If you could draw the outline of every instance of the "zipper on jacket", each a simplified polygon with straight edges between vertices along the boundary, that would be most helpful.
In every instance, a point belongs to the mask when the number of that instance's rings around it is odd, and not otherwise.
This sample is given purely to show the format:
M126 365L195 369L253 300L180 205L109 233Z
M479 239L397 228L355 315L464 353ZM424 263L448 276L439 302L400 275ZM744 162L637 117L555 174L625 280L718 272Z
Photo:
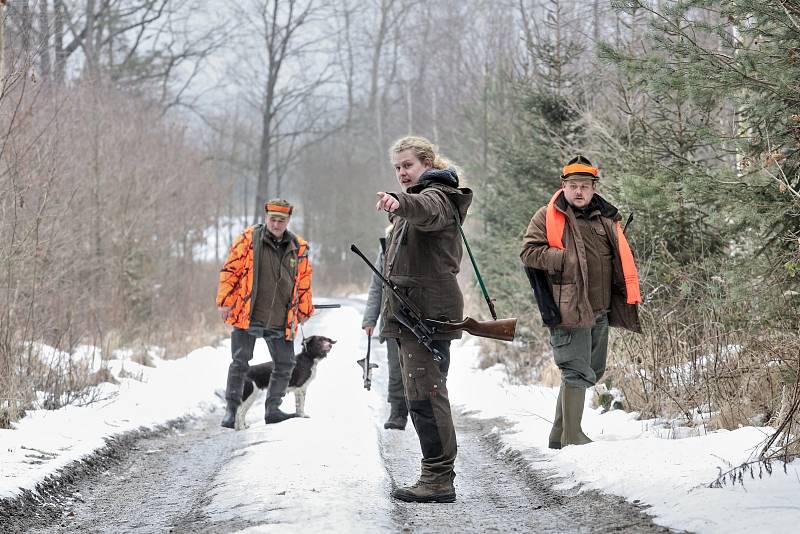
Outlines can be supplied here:
M272 316L274 312L274 303L277 296L279 285L283 275L284 262L289 255L294 253L290 248L293 244L299 253L299 244L290 233L289 243L286 244L282 255L278 255L278 272L277 279L273 288L273 295L269 310L269 315L265 325L266 328L270 328L266 325L272 323ZM294 307L294 301L295 287L297 283L297 272L299 272L299 254L295 262L296 272L294 274L289 306L284 313L284 317L286 320L286 325L284 325L284 330L288 325L288 310ZM275 250L279 253L279 248Z
M250 308L251 306L248 322L248 327L253 321L253 316L255 309L255 300L257 296L258 282L259 267L261 248L262 245L261 240L263 237L263 225L259 224L254 227L252 234L253 242L253 285L251 291Z

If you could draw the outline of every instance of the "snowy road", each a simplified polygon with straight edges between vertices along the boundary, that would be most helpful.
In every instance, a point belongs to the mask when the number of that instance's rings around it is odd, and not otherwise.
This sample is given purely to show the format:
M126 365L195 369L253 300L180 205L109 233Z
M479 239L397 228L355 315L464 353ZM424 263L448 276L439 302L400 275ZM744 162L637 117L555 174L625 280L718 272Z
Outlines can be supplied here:
M363 390L356 360L364 355L366 340L360 330L360 303L350 303L344 308L321 315L305 327L306 335L322 334L339 340L333 352L321 365L307 397L306 410L312 418L291 420L277 425L263 425L263 405L255 404L248 417L251 427L241 433L219 428L220 411L189 422L186 426L142 439L120 453L122 459L94 476L63 487L56 503L58 513L46 514L25 529L31 532L408 532L662 532L637 509L621 500L593 493L555 492L544 474L527 469L515 457L500 453L492 429L503 425L502 421L477 421L455 409L459 442L456 486L458 501L447 505L398 503L388 496L393 485L414 482L419 471L419 444L410 423L405 431L388 431L381 428L389 407L385 400L386 367L384 347L373 344L373 356L379 364L371 391ZM288 395L283 408L292 408L294 400ZM264 352L256 360L267 358Z

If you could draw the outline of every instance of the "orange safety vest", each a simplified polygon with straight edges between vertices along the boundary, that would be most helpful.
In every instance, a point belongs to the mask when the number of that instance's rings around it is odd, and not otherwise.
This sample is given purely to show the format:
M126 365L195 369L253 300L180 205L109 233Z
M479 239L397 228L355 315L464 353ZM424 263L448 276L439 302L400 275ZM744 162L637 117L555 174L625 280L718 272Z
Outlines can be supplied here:
M626 304L638 304L642 302L640 293L638 273L631 249L623 232L619 221L616 221L616 225L619 249L626 289ZM551 198L548 204L546 212L546 232L549 246L561 249L565 249L562 238L566 224L566 216L556 208L555 203L558 197L563 193L563 189L558 189Z
M255 227L250 226L235 241L221 270L216 301L217 306L229 306L232 312L224 322L236 328L247 329L250 325L253 279L253 232ZM300 321L312 316L314 312L311 288L312 270L308 257L308 243L302 238L296 235L298 247L297 254L298 263L292 298L288 306L285 339L289 340L293 339Z

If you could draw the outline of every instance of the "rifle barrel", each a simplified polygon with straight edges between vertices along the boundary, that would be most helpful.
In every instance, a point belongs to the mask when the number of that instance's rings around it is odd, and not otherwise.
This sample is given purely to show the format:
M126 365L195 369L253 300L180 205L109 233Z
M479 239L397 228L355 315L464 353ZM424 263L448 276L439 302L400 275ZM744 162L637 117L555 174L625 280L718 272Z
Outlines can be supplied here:
M414 319L421 322L423 318L421 314L416 307L405 298L400 292L397 286L383 276L380 272L355 244L351 244L351 250L359 256L379 278L386 287L388 287L401 303L408 309L410 313L414 315Z

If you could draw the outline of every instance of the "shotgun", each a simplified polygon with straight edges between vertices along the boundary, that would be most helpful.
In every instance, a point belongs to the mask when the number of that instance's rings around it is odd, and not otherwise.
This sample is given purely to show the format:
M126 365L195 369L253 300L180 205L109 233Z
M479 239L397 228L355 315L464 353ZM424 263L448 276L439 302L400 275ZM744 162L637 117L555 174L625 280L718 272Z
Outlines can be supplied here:
M424 318L414 305L409 302L400 292L398 286L384 277L364 255L355 244L351 244L351 250L359 256L381 280L385 287L389 288L398 300L400 304L399 309L393 310L393 314L398 321L415 335L420 343L430 350L434 356L434 360L441 361L441 356L437 350L431 346L432 336L439 332L453 332L462 330L476 336L507 341L512 341L514 337L517 319L515 318L490 321L478 321L468 317L459 322L439 321Z
M427 348L433 356L434 361L438 362L442 361L443 355L432 343L435 330L425 323L424 319L421 314L414 305L407 300L399 291L399 287L388 280L380 273L363 253L355 244L351 244L351 250L359 256L381 280L385 287L389 288L399 301L399 306L392 311L395 318L415 335L419 343Z

